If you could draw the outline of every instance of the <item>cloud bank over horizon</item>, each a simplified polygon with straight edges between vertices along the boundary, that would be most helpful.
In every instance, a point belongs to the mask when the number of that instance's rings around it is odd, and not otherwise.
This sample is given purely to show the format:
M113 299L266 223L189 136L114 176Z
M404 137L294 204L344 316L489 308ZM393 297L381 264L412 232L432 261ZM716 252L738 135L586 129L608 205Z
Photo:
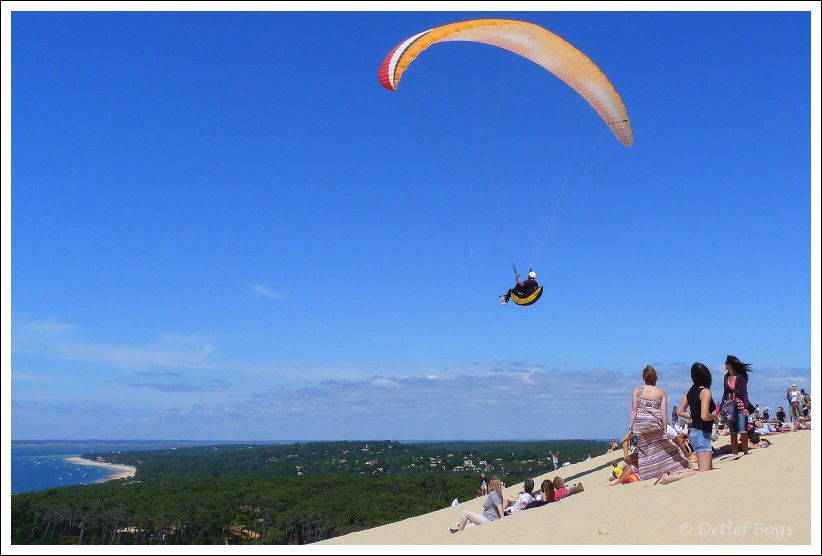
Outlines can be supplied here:
M641 371L629 375L612 370L559 371L543 365L520 362L496 362L485 366L473 364L474 370L429 372L405 377L382 373L363 378L324 379L300 388L277 387L276 375L256 383L256 388L241 390L231 378L202 378L188 370L155 372L144 371L113 379L126 394L124 401L103 403L94 398L77 399L70 403L31 398L12 400L14 438L134 438L210 440L295 440L384 439L400 440L609 438L623 435L627 427L631 391L641 383ZM809 389L809 369L753 369L750 389L753 402L774 408L781 404L786 386L794 382ZM689 364L657 364L659 386L668 392L669 413L690 385ZM715 398L721 395L722 365L713 368ZM63 416L57 423L53 417L59 413Z

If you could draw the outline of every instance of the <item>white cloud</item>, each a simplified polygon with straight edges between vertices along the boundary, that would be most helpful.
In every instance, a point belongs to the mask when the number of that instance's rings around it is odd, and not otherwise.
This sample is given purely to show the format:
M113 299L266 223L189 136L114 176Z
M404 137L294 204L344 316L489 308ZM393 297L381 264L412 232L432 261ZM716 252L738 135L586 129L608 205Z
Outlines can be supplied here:
M287 389L275 387L276 377L272 377L269 390L257 384L253 393L227 392L210 403L199 401L191 405L153 410L135 400L135 407L117 406L100 415L112 417L131 414L135 418L129 431L136 436L156 433L147 417L169 425L168 436L195 438L295 440L388 438L401 440L440 439L609 438L623 434L629 417L631 391L641 383L641 371L627 375L612 370L558 371L546 367L495 364L492 371L459 372L441 380L432 380L429 375L403 376L373 375L365 378L324 380L308 387ZM808 369L756 369L751 376L751 401L776 409L787 385L794 382L808 388L810 383ZM690 365L658 367L659 386L668 392L670 405L677 403L690 384ZM42 417L64 413L45 400L38 403L17 403L14 410L32 420L34 412ZM714 372L713 393L716 400L721 396L722 374ZM105 427L106 418L97 425Z
M125 423L135 423L143 425L148 425L152 424L156 422L157 418L153 416L133 417L125 417Z
M273 300L278 300L283 299L283 295L268 288L259 284L255 284L251 286L251 291L258 296L266 299Z
M610 370L562 372L543 367L521 365L502 369L498 364L491 373L457 373L446 380L432 380L432 375L397 377L376 376L355 380L328 380L306 388L264 390L228 404L194 406L192 413L203 417L253 420L264 425L267 430L285 430L299 438L417 438L602 438L617 435L627 426L631 393L642 381L640 372L630 376ZM770 400L778 396L787 376L798 383L809 384L809 372L798 369L782 370L759 369L751 378L752 402L774 406ZM669 407L677 403L690 385L690 365L678 367L658 367L659 385L669 393ZM721 397L722 374L714 373L714 397ZM318 430L317 423L329 423Z
M15 321L12 333L12 345L14 353L42 356L77 362L111 365L116 367L134 369L155 367L178 368L211 368L207 360L215 350L213 344L202 337L194 335L164 334L158 340L138 345L131 345L97 342L82 338L73 325L52 321Z
M376 378L371 381L371 385L391 388L399 388L403 386L400 383L394 380L389 379L380 377L381 378Z
M71 324L65 323L55 319L41 319L43 320L25 321L14 320L12 328L13 334L17 335L21 334L44 335L51 336L67 334L75 331L75 327Z
M50 320L13 323L13 351L138 371L135 378L116 382L166 392L163 409L152 410L139 405L139 396L123 411L154 414L159 422L174 421L177 433L186 436L186 430L202 430L213 438L232 434L223 423L246 423L247 436L261 439L368 438L420 439L425 438L551 438L615 436L627 426L631 391L641 383L641 369L629 375L606 369L561 371L542 365L519 362L490 362L441 372L421 369L415 374L400 376L396 373L359 374L333 367L308 370L216 364L210 361L216 348L208 339L194 335L165 334L154 341L132 346L88 340L71 324ZM809 369L784 368L768 369L754 367L749 388L752 402L773 408L784 404L784 389L793 382L810 389ZM677 403L690 384L690 363L657 363L658 385L669 393L669 405ZM204 384L168 369L232 371L231 389L216 376ZM30 400L44 402L35 409L44 416L57 415L47 398L29 392ZM716 400L721 396L723 369L713 369L713 392ZM236 381L237 372L254 373L253 390ZM208 398L197 397L198 404L185 409L172 407L188 402L191 393L209 392ZM286 376L306 385L309 376L317 382L304 387L282 388ZM21 372L15 378L19 384L38 380L39 373ZM155 434L147 427L145 434Z

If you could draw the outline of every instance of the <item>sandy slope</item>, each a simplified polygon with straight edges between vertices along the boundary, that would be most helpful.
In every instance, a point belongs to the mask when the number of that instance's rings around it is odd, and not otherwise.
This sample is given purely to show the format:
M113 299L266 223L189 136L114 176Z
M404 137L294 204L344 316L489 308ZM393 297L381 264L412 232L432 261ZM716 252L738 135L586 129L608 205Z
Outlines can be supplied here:
M604 455L563 468L560 473L564 478L587 473L569 482L583 482L586 491L555 503L455 534L447 532L465 509L481 513L482 499L474 499L459 505L384 526L331 539L324 543L375 545L402 544L647 544L809 544L811 540L811 433L803 431L767 437L773 442L772 448L752 450L748 456L715 461L716 471L699 474L672 484L652 486L651 481L608 487L609 469L595 469L609 464L613 454ZM506 488L506 495L515 496L522 484ZM537 483L556 474L551 472L534 478Z

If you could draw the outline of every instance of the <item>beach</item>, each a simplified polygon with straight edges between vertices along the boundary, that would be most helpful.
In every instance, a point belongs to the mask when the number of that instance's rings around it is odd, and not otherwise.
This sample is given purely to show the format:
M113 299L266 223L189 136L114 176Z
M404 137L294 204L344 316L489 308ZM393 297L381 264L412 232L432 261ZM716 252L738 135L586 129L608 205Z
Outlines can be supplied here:
M78 465L96 467L111 470L111 475L103 479L97 481L98 483L116 479L122 479L132 477L136 474L136 467L96 461L83 458L81 457L74 456L65 458L67 462Z
M773 447L751 450L748 456L714 458L714 470L666 485L654 485L649 481L617 486L609 486L610 462L622 456L621 451L603 455L534 477L537 486L544 479L562 475L568 484L583 482L585 491L554 503L452 534L446 529L454 526L464 510L482 513L483 498L472 499L455 506L387 525L327 540L324 544L384 545L405 544L471 545L624 544L809 544L811 540L811 431L767 435ZM523 487L521 483L505 488L505 494L514 498ZM728 437L720 437L713 447L728 445Z

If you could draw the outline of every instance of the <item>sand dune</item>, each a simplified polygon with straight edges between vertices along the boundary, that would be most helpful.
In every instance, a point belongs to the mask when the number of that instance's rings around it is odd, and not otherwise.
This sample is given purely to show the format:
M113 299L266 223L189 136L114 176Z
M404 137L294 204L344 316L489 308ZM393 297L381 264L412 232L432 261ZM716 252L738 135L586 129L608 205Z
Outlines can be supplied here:
M752 450L748 456L715 460L715 469L671 484L654 486L648 481L619 486L608 486L608 465L614 454L604 455L535 477L536 484L557 474L584 484L586 491L551 504L454 534L448 532L447 527L453 526L465 508L482 514L482 499L473 499L462 504L380 527L323 541L328 544L388 545L397 544L462 544L473 545L510 544L806 544L811 543L811 432L801 432L768 436L774 445L770 448ZM506 494L513 497L521 490L522 483L506 488ZM727 444L726 437L717 444Z

